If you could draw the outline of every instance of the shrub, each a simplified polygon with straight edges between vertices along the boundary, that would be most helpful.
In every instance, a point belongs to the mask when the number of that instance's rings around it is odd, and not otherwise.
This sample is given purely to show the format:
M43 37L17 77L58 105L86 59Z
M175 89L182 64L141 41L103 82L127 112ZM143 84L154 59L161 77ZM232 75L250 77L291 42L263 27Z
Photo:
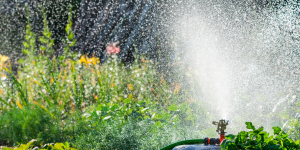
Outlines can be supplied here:
M231 150L241 149L242 150L248 149L269 150L297 150L300 148L299 141L300 140L294 141L292 139L288 138L288 134L287 134L278 127L273 127L274 131L274 135L269 136L269 133L263 131L264 127L261 127L257 129L253 126L251 122L246 122L247 128L248 129L253 130L248 132L244 131L239 132L239 134L235 136L231 134L226 136L226 139L222 142L221 147L222 149Z

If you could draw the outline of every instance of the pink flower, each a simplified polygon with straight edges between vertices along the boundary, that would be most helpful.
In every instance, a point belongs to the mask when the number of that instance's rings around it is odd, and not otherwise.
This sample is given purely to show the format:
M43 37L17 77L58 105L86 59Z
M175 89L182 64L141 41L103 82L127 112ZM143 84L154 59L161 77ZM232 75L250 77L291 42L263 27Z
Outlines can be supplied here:
M111 43L110 41L110 44L106 47L107 53L108 55L113 54L118 54L120 51L120 47L115 46L120 42Z

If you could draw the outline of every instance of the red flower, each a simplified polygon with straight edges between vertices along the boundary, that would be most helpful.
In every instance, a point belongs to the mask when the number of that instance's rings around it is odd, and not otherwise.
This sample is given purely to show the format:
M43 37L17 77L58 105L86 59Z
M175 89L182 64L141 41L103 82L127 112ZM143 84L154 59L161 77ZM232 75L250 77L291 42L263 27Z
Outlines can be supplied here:
M115 46L120 42L111 43L110 41L110 44L106 47L107 53L108 55L113 54L118 54L120 51L120 47Z

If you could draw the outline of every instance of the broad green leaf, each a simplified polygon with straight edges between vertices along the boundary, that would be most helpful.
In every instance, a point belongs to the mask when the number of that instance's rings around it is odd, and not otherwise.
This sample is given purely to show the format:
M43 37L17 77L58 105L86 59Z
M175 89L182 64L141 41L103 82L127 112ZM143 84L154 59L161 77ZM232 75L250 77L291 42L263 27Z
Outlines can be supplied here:
M283 133L281 135L282 140L283 139L287 139L288 138L288 134L284 133L284 131L282 131Z
M238 134L239 138L239 142L244 142L242 143L246 142L246 140L248 137L248 132L244 131L242 131Z
M274 131L274 135L278 135L280 133L281 129L282 128L277 127L273 127Z
M252 122L246 122L245 124L247 125L246 128L249 129L255 130L255 128L252 124Z
M236 136L232 134L229 134L225 136L225 139L231 140L235 140L234 139Z
M262 130L263 132L264 127L261 127L257 129L253 132L257 134L261 132Z
M221 144L220 146L222 150L226 150L225 149L231 141L227 140L229 139L224 139Z

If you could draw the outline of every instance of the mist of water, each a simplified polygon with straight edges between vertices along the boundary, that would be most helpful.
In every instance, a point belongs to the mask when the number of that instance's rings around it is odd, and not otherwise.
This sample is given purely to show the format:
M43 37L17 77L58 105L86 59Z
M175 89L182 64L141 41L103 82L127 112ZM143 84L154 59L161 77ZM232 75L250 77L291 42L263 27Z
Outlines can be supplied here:
M281 8L276 11L272 6L261 3L254 3L257 1L222 1L212 0L206 1L191 0L187 1L178 1L172 5L171 11L174 17L168 20L170 28L170 36L178 58L186 65L186 74L189 74L190 78L186 83L194 87L198 87L193 94L197 101L206 103L207 110L214 120L221 119L230 119L230 132L236 133L238 131L245 129L244 121L252 121L256 126L261 125L270 129L271 126L286 126L286 121L294 117L296 113L296 106L299 89L299 64L300 60L299 45L299 38L300 32L299 17L296 12L300 10L291 4ZM292 117L282 117L278 114L284 114Z

